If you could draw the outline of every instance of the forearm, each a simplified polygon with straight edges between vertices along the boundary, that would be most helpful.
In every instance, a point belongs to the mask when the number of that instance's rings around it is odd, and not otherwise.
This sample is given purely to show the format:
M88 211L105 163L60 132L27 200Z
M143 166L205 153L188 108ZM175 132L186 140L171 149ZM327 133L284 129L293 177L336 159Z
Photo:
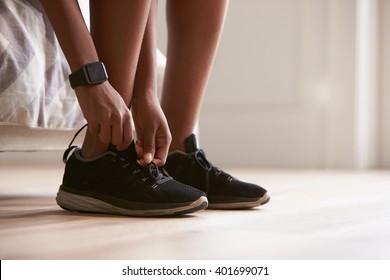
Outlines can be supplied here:
M144 35L135 78L135 85L134 89L133 100L141 98L141 99L156 98L157 96L157 61L156 54L157 50L156 41L156 29L157 7L157 1L153 1L151 5L150 11Z
M80 9L77 0L40 0L57 36L62 49L66 57L72 72L73 71L77 70L87 63L98 61L99 59L94 44L84 20Z

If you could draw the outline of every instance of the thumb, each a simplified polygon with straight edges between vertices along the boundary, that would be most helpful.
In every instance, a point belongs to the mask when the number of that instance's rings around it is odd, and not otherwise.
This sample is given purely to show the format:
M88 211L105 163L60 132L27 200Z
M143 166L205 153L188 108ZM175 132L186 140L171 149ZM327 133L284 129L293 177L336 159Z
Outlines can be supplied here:
M152 153L148 153L144 154L143 158L145 163L148 164L149 164L153 161L153 157L154 158Z
M150 164L153 160L155 155L155 140L152 133L152 135L150 136L146 136L142 144L143 144L143 159L146 164Z

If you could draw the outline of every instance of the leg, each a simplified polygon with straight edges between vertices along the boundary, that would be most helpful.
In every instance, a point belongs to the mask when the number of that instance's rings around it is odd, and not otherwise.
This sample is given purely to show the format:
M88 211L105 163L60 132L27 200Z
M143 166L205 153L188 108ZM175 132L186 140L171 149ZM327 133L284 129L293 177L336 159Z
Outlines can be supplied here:
M265 204L270 200L269 195L265 189L257 185L241 181L211 164L206 158L204 152L197 147L195 137L191 135L198 118L200 107L220 36L226 10L227 2L223 0L213 1L206 0L192 1L169 0L167 9L168 23L168 45L167 62L162 101L162 105L169 123L172 135L171 152L164 167L170 176L181 182L197 188L205 192L209 202L209 207L220 209L235 209L250 208Z
M134 118L135 123L147 134L154 129L156 135L166 137L168 133L161 133L161 126L168 128L160 107L157 98L153 97L155 93L154 58L156 52L154 38L155 3L151 7L151 1L141 0L124 0L108 1L94 0L91 4L91 37L84 23L76 0L51 1L47 0L45 6L57 30L72 70L76 70L85 63L100 60L105 61L110 80L93 86L81 85L76 92L79 102L90 128L95 127L87 134L81 155L80 148L71 145L64 153L65 171L62 182L56 198L58 204L63 208L69 210L137 216L181 215L201 210L208 206L208 201L203 192L175 181L160 171L154 162L147 166L138 165L135 144L131 145L122 151L113 148L108 152L104 152L110 142L121 147L129 144L131 140L131 118L129 107L136 113L138 120ZM94 153L101 151L101 155L95 158L85 159L86 150L92 158ZM163 116L156 122L157 115ZM125 138L125 124L128 134ZM138 89L133 91L136 83ZM168 150L168 142L164 149ZM139 123L139 117L144 123ZM144 142L150 141L144 137Z
M101 0L90 1L91 17L91 34L100 60L104 62L109 76L110 83L120 94L127 105L129 106L132 98L135 75L144 32L150 8L151 2L142 0L124 1L113 0L109 1ZM90 157L103 153L107 148L109 144L101 142L98 136L88 130L83 145L83 156Z
M202 100L218 44L227 8L227 0L201 0L193 1L167 0L167 7L168 41L167 61L162 98L161 104L168 121L172 137L171 151L178 150L184 150L184 141L193 131L197 121Z

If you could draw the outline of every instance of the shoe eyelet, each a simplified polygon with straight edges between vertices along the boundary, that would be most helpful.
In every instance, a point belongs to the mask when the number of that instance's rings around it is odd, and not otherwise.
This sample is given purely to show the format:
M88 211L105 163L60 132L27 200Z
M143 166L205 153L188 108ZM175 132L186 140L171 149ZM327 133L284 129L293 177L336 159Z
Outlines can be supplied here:
M210 171L212 169L212 165L209 162L204 155L201 150L197 150L199 151L196 151L194 157L199 166L200 166L207 171Z

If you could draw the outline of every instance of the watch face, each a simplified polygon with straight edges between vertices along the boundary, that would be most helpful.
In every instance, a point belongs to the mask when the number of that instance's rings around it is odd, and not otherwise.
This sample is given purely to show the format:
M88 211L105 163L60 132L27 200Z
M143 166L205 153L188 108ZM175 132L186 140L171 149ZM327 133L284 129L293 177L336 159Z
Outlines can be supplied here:
M99 63L92 63L86 66L86 72L88 79L88 83L93 84L100 83L106 81L108 77L107 76L106 70L103 63L97 62Z

